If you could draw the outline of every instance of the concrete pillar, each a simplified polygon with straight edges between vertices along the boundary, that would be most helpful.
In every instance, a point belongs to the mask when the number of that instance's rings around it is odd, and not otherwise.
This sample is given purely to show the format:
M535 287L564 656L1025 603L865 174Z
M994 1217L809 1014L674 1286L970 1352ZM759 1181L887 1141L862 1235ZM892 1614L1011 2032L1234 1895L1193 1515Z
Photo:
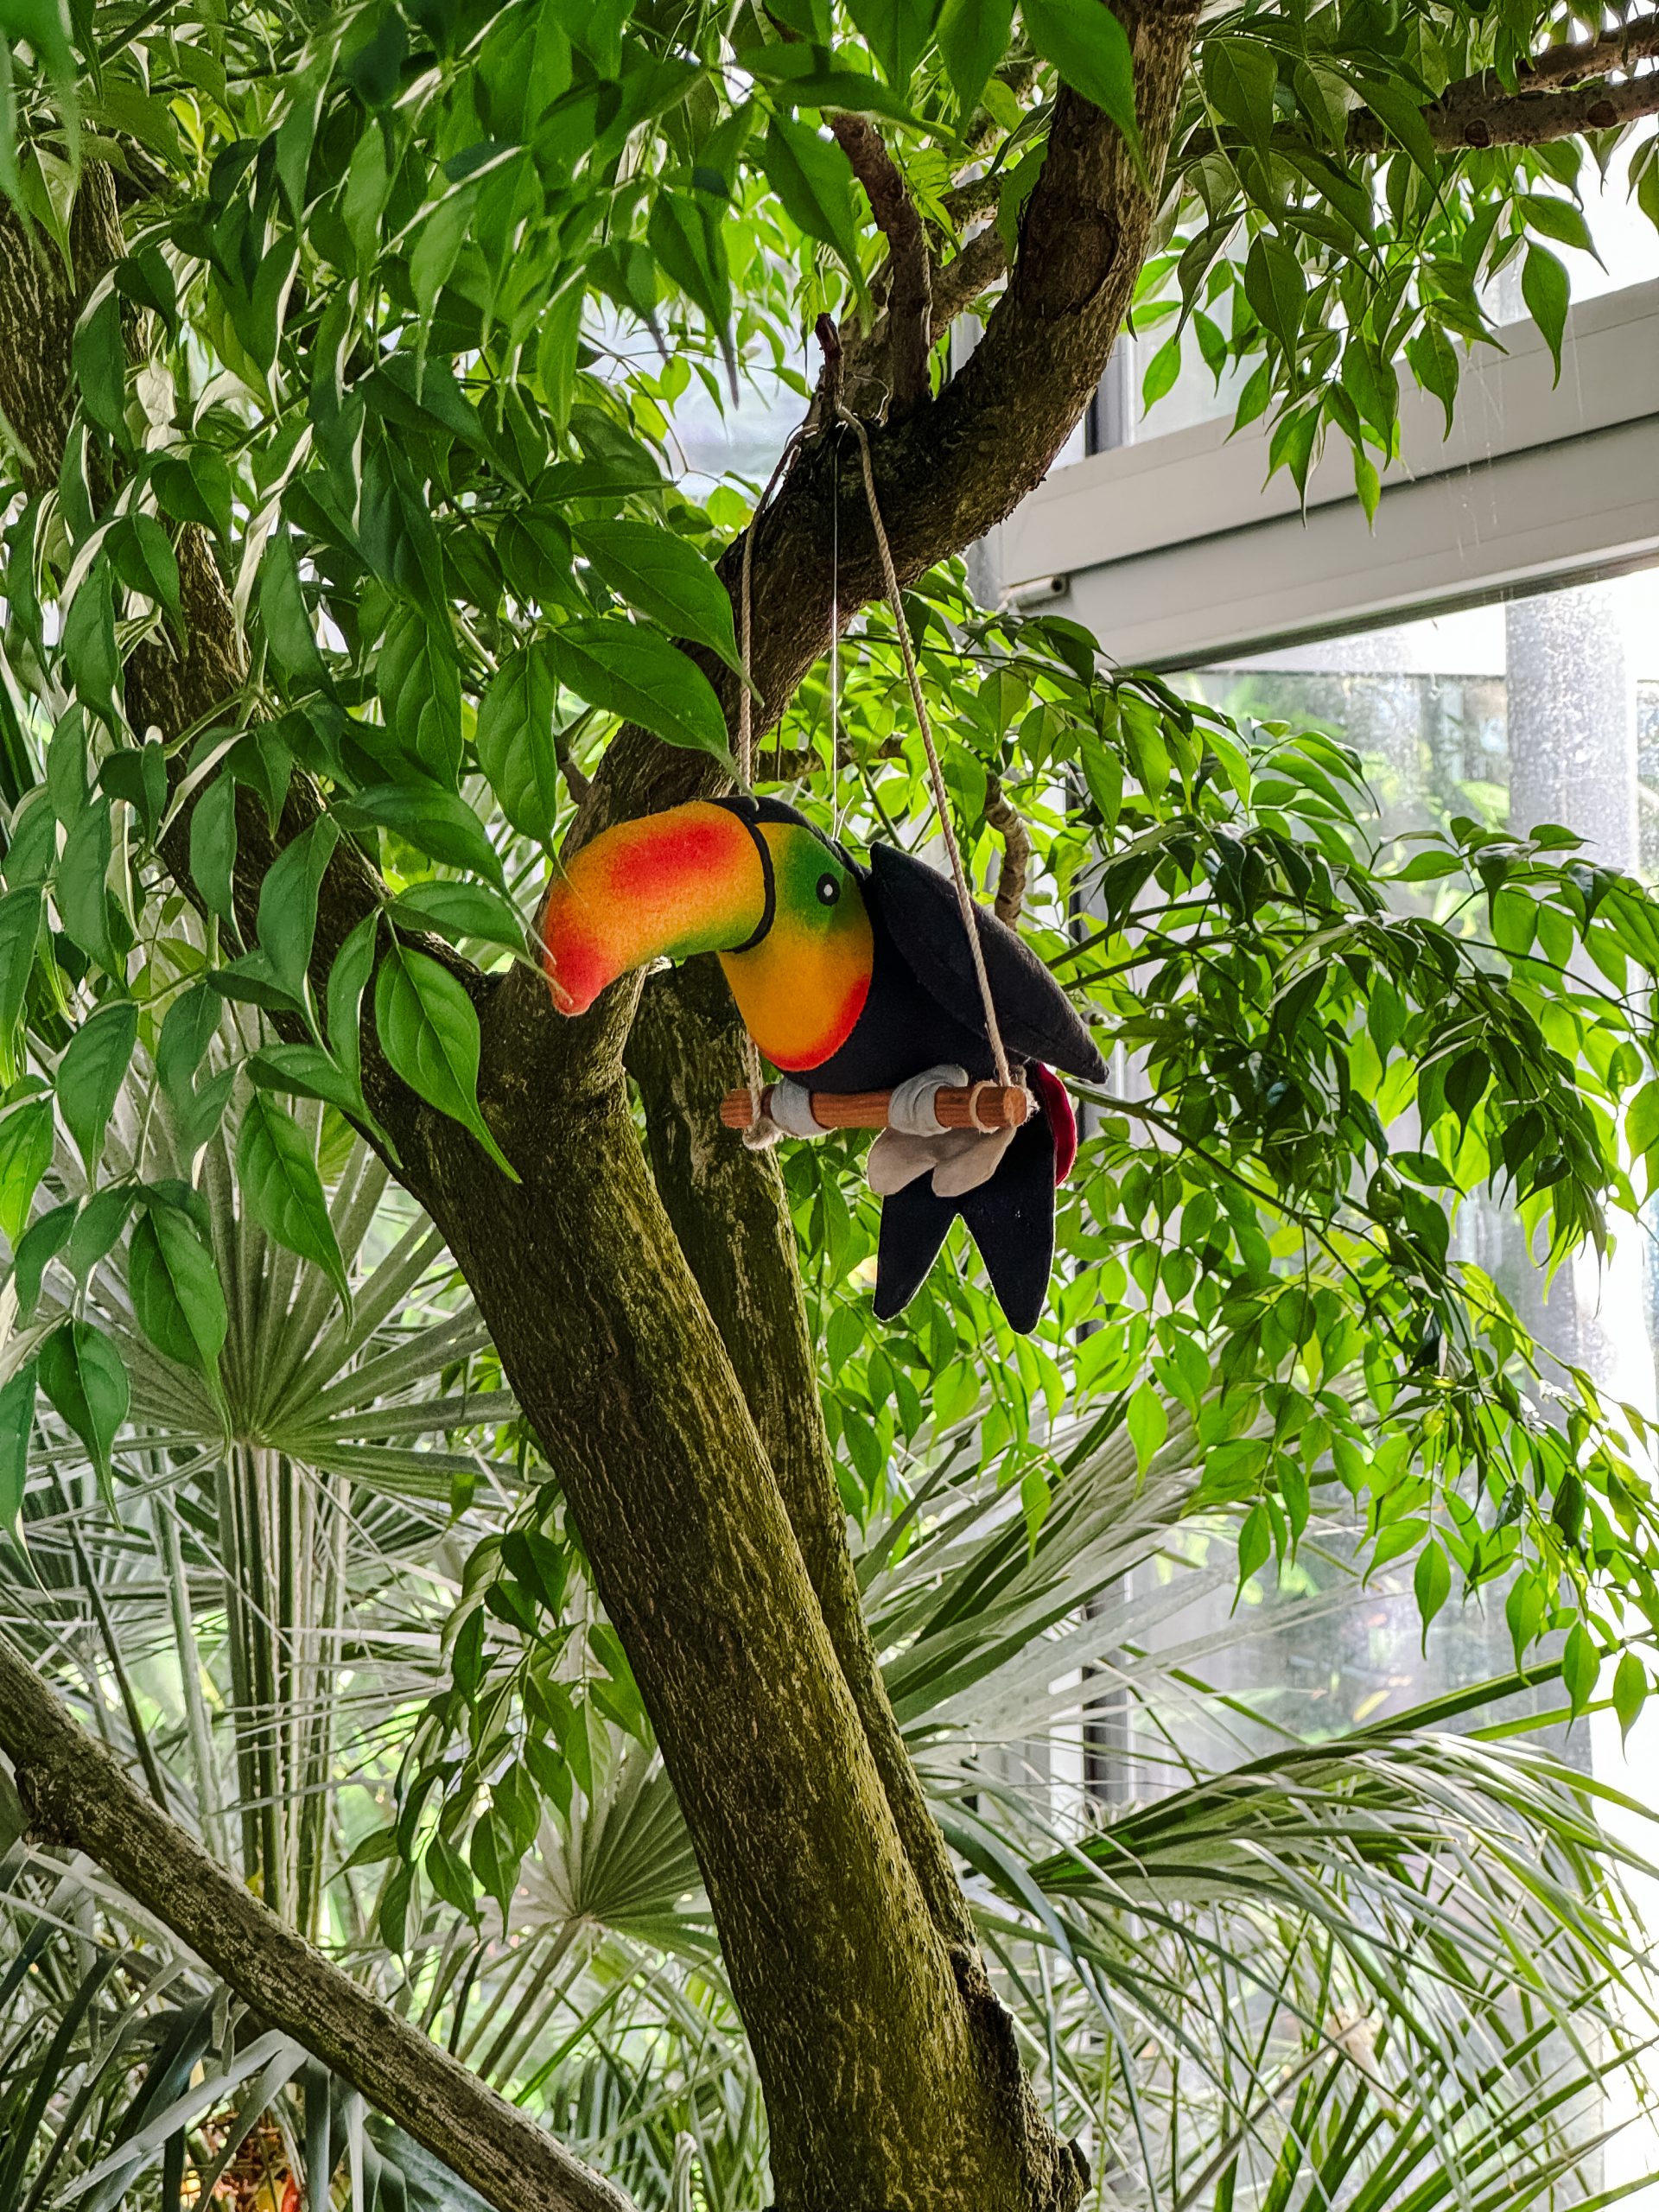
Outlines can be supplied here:
M1543 823L1566 824L1585 839L1586 857L1630 868L1639 861L1636 748L1636 692L1615 595L1606 585L1588 585L1516 601L1506 608L1507 703L1511 829L1524 832ZM1545 1306L1533 1315L1539 1336L1559 1354L1586 1368L1608 1393L1651 1412L1656 1389L1639 1229L1629 1223L1614 1224L1618 1249L1604 1268L1592 1251L1578 1256L1558 1274Z

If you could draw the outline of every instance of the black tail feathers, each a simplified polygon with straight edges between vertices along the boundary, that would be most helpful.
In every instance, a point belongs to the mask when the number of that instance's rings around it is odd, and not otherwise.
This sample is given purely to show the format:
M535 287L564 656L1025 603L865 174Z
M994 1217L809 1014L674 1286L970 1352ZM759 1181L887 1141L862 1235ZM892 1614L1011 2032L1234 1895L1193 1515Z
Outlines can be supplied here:
M1027 1334L1034 1327L1045 1304L1053 1259L1056 1139L1048 1112L1040 1110L1016 1134L995 1175L980 1187L957 1197L939 1197L927 1174L887 1198L883 1205L874 1311L883 1320L893 1319L908 1303L926 1278L954 1218L960 1213L982 1256L996 1297L1012 1329Z

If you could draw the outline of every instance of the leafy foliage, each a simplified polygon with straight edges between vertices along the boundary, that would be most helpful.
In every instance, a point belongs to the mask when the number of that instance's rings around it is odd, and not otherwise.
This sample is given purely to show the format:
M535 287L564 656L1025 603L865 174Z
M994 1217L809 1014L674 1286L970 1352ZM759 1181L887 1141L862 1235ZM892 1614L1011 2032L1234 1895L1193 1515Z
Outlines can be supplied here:
M827 117L873 118L891 145L944 276L969 243L1014 245L1063 84L1135 130L1128 41L1095 0L770 10L372 0L343 9L0 8L0 188L44 267L78 256L106 190L117 245L79 309L63 442L44 465L10 439L0 642L0 1520L8 1624L143 1766L156 1794L489 2077L548 2116L650 2203L760 2201L766 2158L757 2092L694 1864L620 1639L436 1239L389 1198L361 1086L366 1050L510 1170L479 1102L480 1008L619 721L726 759L731 599L712 565L750 501L734 480L694 497L685 425L761 391L798 390L798 332L832 314L849 340L879 338L882 245ZM1122 1577L1222 1580L1248 1599L1347 1545L1370 1573L1409 1579L1424 1625L1500 1598L1529 1680L1630 1724L1647 1692L1656 1535L1641 1414L1557 1370L1483 1271L1459 1255L1460 1212L1494 1192L1549 1264L1618 1233L1646 1200L1659 1153L1655 903L1563 831L1529 838L1457 818L1407 847L1375 820L1360 763L1331 738L1102 671L1092 639L1061 621L991 615L943 569L906 601L960 829L988 890L1010 799L1034 845L1024 922L1110 1045L1061 1224L1065 1281L1038 1338L1008 1339L969 1266L936 1277L895 1329L869 1319L858 1165L841 1140L786 1161L844 1495L895 1701L999 1948L1034 2073L1149 2198L1232 2207L1550 2190L1580 2166L1574 2101L1626 2063L1614 1975L1647 2001L1582 1777L1549 1755L1446 1740L1450 1718L1219 1758L1104 1814L1010 1783L995 1754L1082 1722L1071 1670L1122 1662L1150 1726L1232 1704L1188 1652L1149 1652L1174 1602ZM1364 503L1395 455L1402 374L1444 403L1514 269L1558 359L1579 188L1618 129L1523 148L1446 146L1425 111L1490 71L1494 96L1576 31L1536 4L1211 12L1184 92L1137 327L1163 332L1148 397L1172 387L1190 341L1300 484L1334 430ZM0 2202L176 2197L269 2107L315 2190L318 2132L349 2146L356 2195L453 2201L408 2145L376 2145L297 2056L240 2025L118 1903L18 1844L0 1870L6 1907ZM794 702L766 782L854 840L934 828L887 617L874 612ZM191 647L190 579L216 571L242 626L211 712L161 730L136 709ZM330 866L360 852L389 898L318 963L319 902ZM317 805L239 905L238 836ZM1650 140L1627 174L1659 217Z

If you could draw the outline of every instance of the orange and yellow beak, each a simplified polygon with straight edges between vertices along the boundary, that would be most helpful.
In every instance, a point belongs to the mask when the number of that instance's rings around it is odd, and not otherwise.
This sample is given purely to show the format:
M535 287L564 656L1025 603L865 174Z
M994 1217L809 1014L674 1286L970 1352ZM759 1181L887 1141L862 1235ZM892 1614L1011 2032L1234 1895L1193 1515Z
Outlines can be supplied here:
M696 952L736 950L753 940L768 920L768 874L752 831L734 811L712 803L696 800L652 816L613 826L581 849L551 887L541 919L543 964L556 1007L567 1015L583 1014L602 989L623 975L658 957L677 959Z

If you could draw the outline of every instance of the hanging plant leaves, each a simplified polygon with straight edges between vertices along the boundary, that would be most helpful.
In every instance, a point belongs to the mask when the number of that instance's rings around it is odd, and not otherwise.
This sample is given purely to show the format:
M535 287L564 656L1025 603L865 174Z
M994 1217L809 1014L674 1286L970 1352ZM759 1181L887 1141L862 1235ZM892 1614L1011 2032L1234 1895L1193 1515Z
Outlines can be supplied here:
M130 1385L126 1366L111 1338L90 1324L70 1319L45 1340L38 1356L38 1379L46 1396L86 1448L93 1462L105 1502L111 1513L119 1516L113 1485L111 1453L115 1437L129 1409Z
M215 1264L192 1220L178 1207L157 1202L143 1213L129 1244L128 1277L135 1318L162 1353L181 1363L212 1370L228 1333L228 1315Z
M92 1015L67 1046L58 1065L56 1085L60 1113L85 1161L88 1179L95 1179L109 1123L132 1055L137 1035L137 1009L133 1001L124 1000L110 1003Z
M551 655L544 643L537 642L508 654L480 702L475 740L480 766L512 826L544 844L550 842L557 817L562 781L555 741L558 688ZM652 538L659 533L640 524Z
M0 1389L0 1527L21 1542L22 1506L26 1485L29 1448L33 1429L37 1384L37 1362L32 1359L25 1363Z
M250 1217L276 1243L324 1270L348 1313L351 1301L349 1284L312 1147L292 1116L264 1090L255 1090L244 1112L237 1147L236 1162L238 1187Z
M658 632L613 616L567 625L549 635L546 644L561 683L578 696L606 711L639 723L668 743L704 751L729 764L726 722L712 687L696 664Z
M711 564L685 542L655 524L624 520L576 522L572 528L577 546L612 589L670 635L708 646L735 671L741 667L730 599Z
M383 960L375 983L375 1019L381 1046L394 1071L422 1098L467 1128L512 1180L519 1179L485 1122L476 1098L480 1045L478 1016L462 985L433 958L394 943Z

